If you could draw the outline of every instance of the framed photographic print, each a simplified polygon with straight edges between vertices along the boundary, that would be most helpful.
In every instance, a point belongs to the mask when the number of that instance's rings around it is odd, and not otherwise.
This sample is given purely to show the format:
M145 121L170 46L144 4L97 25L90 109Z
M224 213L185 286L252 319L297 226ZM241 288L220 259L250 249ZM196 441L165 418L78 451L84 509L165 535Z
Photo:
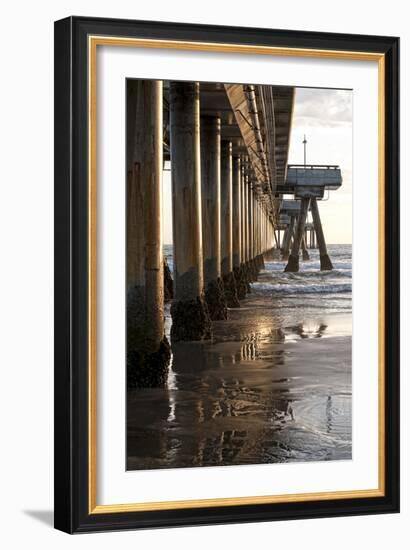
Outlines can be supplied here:
M72 17L55 23L55 527L69 533L125 529L398 512L399 504L399 38Z

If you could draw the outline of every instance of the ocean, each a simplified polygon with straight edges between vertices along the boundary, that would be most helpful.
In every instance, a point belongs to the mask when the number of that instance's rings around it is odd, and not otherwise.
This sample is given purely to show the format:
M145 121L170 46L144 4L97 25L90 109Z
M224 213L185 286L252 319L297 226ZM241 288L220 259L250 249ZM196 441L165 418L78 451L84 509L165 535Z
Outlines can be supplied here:
M143 469L335 460L350 460L352 455L351 404L352 262L350 245L329 245L328 249L334 268L331 272L320 272L318 250L309 249L310 260L303 262L299 273L284 273L285 262L278 260L266 261L257 281L251 285L252 291L241 303L241 308L229 310L229 320L214 322L213 341L172 344L173 355L166 387L128 391L127 428L127 469ZM173 267L172 246L166 244L164 252L172 272ZM166 305L166 332L169 337L171 323L170 307Z

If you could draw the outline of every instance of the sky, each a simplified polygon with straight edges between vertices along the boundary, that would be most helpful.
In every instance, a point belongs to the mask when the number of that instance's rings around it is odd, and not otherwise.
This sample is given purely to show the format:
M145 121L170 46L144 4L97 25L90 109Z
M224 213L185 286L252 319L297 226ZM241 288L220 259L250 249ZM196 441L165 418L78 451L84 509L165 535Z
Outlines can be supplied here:
M326 241L329 244L347 244L352 242L352 91L305 88L296 88L288 164L303 164L303 140L305 134L307 141L307 164L336 164L341 166L343 182L342 187L335 191L329 191L328 200L319 201L319 209ZM172 243L171 183L170 171L164 171L164 198L163 202L164 244Z

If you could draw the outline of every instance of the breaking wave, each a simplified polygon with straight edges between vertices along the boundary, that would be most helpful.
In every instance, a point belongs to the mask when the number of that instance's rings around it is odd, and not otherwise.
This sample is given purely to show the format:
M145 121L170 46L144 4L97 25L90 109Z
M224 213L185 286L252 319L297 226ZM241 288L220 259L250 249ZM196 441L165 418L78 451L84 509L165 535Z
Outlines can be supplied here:
M308 285L304 284L294 284L280 283L276 281L270 282L257 282L252 284L252 287L255 292L268 292L272 294L284 294L288 295L303 294L329 294L350 293L352 289L352 285L349 283L333 284L329 283L323 284L318 284L312 283Z

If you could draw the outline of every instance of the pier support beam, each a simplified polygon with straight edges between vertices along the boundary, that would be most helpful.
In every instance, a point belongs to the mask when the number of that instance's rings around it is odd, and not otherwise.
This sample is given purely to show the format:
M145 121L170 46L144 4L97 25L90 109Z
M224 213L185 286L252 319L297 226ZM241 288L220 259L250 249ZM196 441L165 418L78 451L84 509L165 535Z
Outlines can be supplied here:
M219 117L211 116L203 116L201 120L201 163L202 209L203 260L204 272L205 297L208 307L211 320L222 320L227 319L227 307L221 275L221 122Z
M254 248L254 199L252 185L249 180L248 189L248 251L249 249L248 258L248 269L250 281L257 281L258 271L255 260Z
M246 284L243 279L242 268L242 208L242 176L241 161L239 157L233 157L233 163L232 186L232 238L233 260L233 267L236 283L237 296L239 300L245 298L247 290Z
M320 255L320 259L321 271L329 271L333 269L332 263L328 255L326 244L322 227L319 211L316 198L312 198L311 201L311 209L315 231L317 237L317 241Z
M272 260L274 256L275 242L275 233L271 218L272 217L268 216L268 225L267 244L268 248L267 255L267 259Z
M265 206L263 202L261 202L261 252L259 257L260 269L264 269L264 263L266 247L265 235L266 219L266 211Z
M259 273L260 267L260 252L261 254L260 247L260 205L257 197L255 194L254 201L254 248L255 262Z
M248 177L246 171L247 159L242 163L241 178L241 246L241 276L247 293L250 292L248 265L247 266L248 259L247 236L247 225L248 221L247 210L247 181Z
M232 143L228 141L221 142L221 271L223 280L226 303L228 307L233 308L241 307L237 294L235 275L233 271L233 214L232 210L233 206L232 191Z
M207 305L203 293L204 282L203 275L200 157L200 120L199 83L170 82L170 134L173 220L174 266L175 297L171 309L172 320L171 337L173 341L207 339L211 337L211 322Z
M303 261L307 261L310 259L306 244L306 231L305 234L304 234L301 242L302 256Z
M255 272L255 280L257 280L260 271L264 266L263 257L261 249L260 232L260 214L261 212L260 205L257 194L255 192L253 195L253 205L254 203L253 212L253 261Z
M246 172L244 180L244 241L245 245L244 256L244 263L246 271L248 284L252 281L252 278L249 267L249 262L250 258L249 251L250 253L249 244L249 187L250 183L249 176Z
M312 229L312 248L315 249L316 249L317 244L316 243L316 234L314 229Z
M127 124L127 320L127 387L152 387L164 384L166 380L171 353L169 344L164 334L164 286L162 228L162 150L163 130L162 81L129 81L127 88L128 117Z
M265 228L266 214L264 206L262 202L259 202L259 228L258 232L259 236L259 246L258 265L259 269L263 269L264 267L265 240Z
M281 246L281 234L280 229L274 230L274 231L276 247L277 250L280 250Z
M282 246L282 260L288 260L292 236L294 231L295 220L295 216L291 216L290 219L289 223L284 233L283 241Z
M165 257L164 260L163 264L164 276L164 302L168 302L172 300L174 296L173 283L172 275L166 259Z
M310 199L308 198L303 198L301 201L300 211L299 214L297 224L290 255L289 257L287 266L285 268L285 272L299 272L299 251L301 243L303 237L306 220Z

